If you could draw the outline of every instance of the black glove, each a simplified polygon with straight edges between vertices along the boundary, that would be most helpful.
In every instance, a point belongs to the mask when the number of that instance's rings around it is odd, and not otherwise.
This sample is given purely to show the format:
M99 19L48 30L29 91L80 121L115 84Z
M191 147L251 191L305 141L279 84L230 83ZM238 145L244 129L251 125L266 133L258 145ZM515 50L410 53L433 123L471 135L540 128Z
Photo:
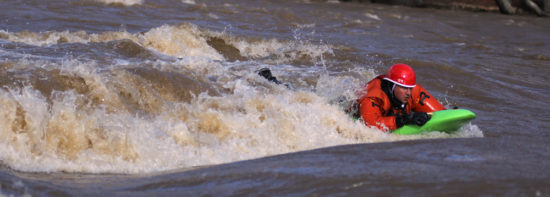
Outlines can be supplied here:
M411 112L410 114L406 115L406 119L405 124L416 124L416 125L420 126L424 125L427 121L431 119L431 116L424 112Z
M424 112L412 112L406 115L396 117L396 123L397 127L400 127L406 124L415 124L419 126L421 126L425 124L429 119L430 121L431 116Z

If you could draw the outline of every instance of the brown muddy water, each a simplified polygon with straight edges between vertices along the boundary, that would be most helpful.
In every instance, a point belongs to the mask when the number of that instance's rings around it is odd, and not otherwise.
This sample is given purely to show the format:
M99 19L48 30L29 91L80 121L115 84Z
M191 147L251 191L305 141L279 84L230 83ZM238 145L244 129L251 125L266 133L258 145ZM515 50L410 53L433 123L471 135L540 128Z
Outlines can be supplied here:
M52 0L48 1L1 1L0 28L0 196L320 196L550 196L550 103L550 19L531 16L508 16L497 13L413 8L378 4L296 0L278 1L256 0L223 1L181 0ZM353 121L341 108L357 98L356 94L366 82L398 61L409 64L417 71L418 81L446 106L470 109L478 115L477 119L454 134L434 132L412 136L388 134ZM269 67L275 76L290 87L274 84L257 75L256 70Z

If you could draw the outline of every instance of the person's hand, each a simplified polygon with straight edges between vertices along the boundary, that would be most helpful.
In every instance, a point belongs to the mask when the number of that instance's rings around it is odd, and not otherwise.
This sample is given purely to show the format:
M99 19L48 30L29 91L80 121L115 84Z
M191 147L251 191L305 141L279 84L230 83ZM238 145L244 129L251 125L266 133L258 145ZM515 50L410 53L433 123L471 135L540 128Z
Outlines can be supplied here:
M425 124L429 119L430 121L431 116L424 112L411 112L410 114L406 115L406 124L415 124L419 126L421 126Z

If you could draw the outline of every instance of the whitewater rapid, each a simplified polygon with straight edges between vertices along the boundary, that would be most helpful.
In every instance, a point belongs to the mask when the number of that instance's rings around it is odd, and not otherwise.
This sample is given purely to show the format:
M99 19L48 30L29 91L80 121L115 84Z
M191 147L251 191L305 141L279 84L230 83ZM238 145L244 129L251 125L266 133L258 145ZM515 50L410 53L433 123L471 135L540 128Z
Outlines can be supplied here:
M93 33L81 31L14 32L0 31L3 45L14 45L14 50L2 49L3 88L0 93L0 161L11 168L22 171L35 172L137 173L162 171L231 162L299 151L346 144L383 142L429 138L466 137L483 137L482 131L476 125L469 125L454 134L436 133L414 136L398 136L367 127L360 121L353 121L343 110L337 101L342 98L353 101L366 81L380 73L361 67L338 73L326 70L326 60L338 46L312 42L299 37L292 40L269 38L262 39L232 35L226 32L213 31L185 23L177 25L162 25L140 33L131 33L123 30ZM259 76L256 71L265 67L270 68L275 76L291 86L276 85ZM308 63L314 66L292 66L296 62ZM29 48L38 52L30 53L19 48ZM94 49L105 49L98 52Z

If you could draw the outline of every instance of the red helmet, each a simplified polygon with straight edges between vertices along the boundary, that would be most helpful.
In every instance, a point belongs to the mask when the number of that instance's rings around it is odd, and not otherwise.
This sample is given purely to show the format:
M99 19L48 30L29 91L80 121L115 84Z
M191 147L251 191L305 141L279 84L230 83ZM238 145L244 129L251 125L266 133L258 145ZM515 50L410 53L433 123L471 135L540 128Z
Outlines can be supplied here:
M387 74L384 78L384 79L392 82L398 85L405 87L411 88L416 86L416 77L414 72L412 68L408 65L400 63L396 63L398 64L395 64L389 69Z

